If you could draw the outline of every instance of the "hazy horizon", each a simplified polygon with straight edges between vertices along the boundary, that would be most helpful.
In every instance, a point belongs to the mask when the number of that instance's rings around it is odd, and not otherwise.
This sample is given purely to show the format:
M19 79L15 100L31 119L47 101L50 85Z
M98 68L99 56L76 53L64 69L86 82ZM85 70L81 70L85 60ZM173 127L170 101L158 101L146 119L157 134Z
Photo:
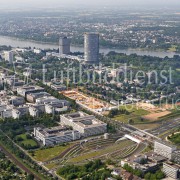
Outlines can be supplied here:
M1 1L1 8L11 8L9 9L18 8L23 8L21 7L28 8L33 8L31 7L37 8L41 8L65 7L88 7L86 6L93 7L118 7L155 7L153 8L159 7L157 8L164 7L170 8L177 7L175 8L180 7L180 0L153 0L149 1L141 0L60 0L62 1L56 0L45 0L45 3L44 0L8 0L4 1L0 0Z

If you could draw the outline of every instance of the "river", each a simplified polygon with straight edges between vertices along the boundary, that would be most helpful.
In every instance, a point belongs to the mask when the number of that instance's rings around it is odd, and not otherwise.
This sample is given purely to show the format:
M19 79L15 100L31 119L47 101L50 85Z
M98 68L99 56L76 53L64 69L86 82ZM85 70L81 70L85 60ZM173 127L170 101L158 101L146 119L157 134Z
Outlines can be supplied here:
M42 49L49 49L47 48L53 49L57 49L58 47L58 45L52 44L48 44L40 42L36 42L27 40L20 40L20 39L3 36L0 36L0 45L3 45L15 47L22 47L20 48L27 47L34 47ZM135 53L138 55L145 55L161 57L163 58L167 56L169 57L173 57L175 55L180 55L180 53L171 52L159 51L146 51L135 49L125 49L125 50L114 48L100 48L100 52L106 54L111 51L115 51L119 53L124 53L128 55ZM84 48L83 47L71 46L71 52L84 52Z

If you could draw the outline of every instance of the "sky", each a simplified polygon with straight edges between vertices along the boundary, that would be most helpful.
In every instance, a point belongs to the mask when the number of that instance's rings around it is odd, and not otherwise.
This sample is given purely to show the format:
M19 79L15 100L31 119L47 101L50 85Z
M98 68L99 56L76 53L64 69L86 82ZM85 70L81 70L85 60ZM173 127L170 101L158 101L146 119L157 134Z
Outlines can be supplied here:
M98 7L102 6L102 7L106 6L110 6L129 7L137 6L136 7L144 6L149 7L147 6L154 7L175 7L179 6L180 8L180 0L0 0L0 6L3 7L11 8L26 7L28 8L33 7L73 7L82 6L80 7L87 6L92 7L96 6Z

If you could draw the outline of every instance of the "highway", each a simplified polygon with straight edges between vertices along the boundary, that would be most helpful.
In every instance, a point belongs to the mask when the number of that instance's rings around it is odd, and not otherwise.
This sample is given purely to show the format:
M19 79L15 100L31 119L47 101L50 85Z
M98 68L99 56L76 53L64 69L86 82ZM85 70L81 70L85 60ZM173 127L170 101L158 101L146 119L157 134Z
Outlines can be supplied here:
M177 127L177 128L180 127L180 118L176 118L176 119L169 120L167 121L163 121L160 127L156 128L152 130L147 131L155 136L157 136L164 133L165 132L171 129L173 129Z

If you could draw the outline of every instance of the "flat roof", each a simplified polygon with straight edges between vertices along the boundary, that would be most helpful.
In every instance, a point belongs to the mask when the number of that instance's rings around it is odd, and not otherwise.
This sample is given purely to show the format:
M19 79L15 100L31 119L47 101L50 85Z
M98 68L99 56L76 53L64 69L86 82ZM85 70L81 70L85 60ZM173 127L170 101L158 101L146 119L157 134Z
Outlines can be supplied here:
M95 116L86 114L87 113L81 112L75 112L77 113L67 114L62 115L70 120L70 121L75 123L82 127L90 128L91 127L95 127L99 125L105 125L107 124L95 118Z
M180 169L180 165L172 163L173 162L168 161L163 163L166 164L178 169Z
M39 127L37 128L36 128L43 136L47 138L49 137L62 136L66 134L68 134L74 132L78 132L74 130L68 130L67 127L63 126L56 126L58 127L46 128L43 129Z
M158 140L160 141L156 140L155 142L156 144L156 142L164 145L175 149L178 147L176 146L171 144L163 141Z

